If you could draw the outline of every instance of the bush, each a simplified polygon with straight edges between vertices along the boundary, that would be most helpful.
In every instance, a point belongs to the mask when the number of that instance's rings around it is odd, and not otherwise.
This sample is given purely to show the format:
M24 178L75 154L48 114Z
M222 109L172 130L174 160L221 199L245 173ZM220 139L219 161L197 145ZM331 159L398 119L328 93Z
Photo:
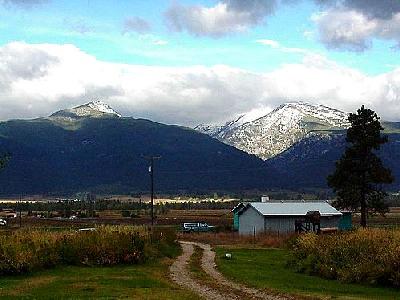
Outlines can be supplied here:
M41 230L21 230L9 235L0 236L0 275L20 274L40 269L53 267L60 264L73 265L109 265L142 263L152 256L167 256L163 251L175 245L175 240L172 233L164 234L162 230L157 235L157 239L152 240L154 234L144 227L120 226L102 226L93 231L80 232L72 231L53 232Z
M126 210L125 210L121 211L121 213L122 217L126 218L130 217L130 211Z
M336 279L347 282L353 282L388 285L400 287L400 230L370 229L361 229L356 231L345 233L339 233L334 235L318 236L312 233L304 234L298 237L294 244L294 257L291 264L295 266L298 271L312 274L316 274L326 278Z

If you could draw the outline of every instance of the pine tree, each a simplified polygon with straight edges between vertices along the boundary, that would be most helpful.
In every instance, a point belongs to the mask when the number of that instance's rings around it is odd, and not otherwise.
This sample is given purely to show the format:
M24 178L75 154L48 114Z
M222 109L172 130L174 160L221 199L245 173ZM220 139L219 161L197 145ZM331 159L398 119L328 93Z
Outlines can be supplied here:
M347 131L347 135L346 139L348 146L340 160L336 162L336 169L332 175L328 176L328 185L336 192L337 198L335 205L339 208L345 209L360 210L361 214L361 226L366 227L366 221L368 212L376 212L383 213L387 211L384 201L385 193L382 188L382 184L387 184L392 183L394 179L390 169L384 167L381 160L376 153L380 148L380 146L388 141L388 137L381 134L383 128L380 123L379 118L375 112L362 106L355 114L351 113L349 116L350 127Z

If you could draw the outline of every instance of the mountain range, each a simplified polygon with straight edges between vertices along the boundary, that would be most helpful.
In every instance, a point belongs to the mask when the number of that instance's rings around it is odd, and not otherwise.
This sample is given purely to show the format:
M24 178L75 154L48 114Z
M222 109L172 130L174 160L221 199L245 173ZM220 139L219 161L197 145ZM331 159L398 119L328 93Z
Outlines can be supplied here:
M345 137L346 131L349 126L348 113L324 106L300 101L296 102L285 103L264 116L251 119L246 114L242 114L232 120L220 125L197 125L195 129L212 137L246 152L257 156L266 161L266 165L274 169L279 177L286 180L278 180L280 188L296 189L319 188L326 187L326 176L333 172L335 164L345 150L346 144ZM400 122L389 122L381 121L385 133L388 137L389 142L383 146L379 154L385 165L392 169L395 178L400 178ZM397 190L400 186L399 179L390 187Z
M0 172L0 195L31 194L65 194L80 191L91 191L105 193L147 192L149 187L148 163L143 156L159 154L162 158L156 161L155 170L156 190L165 192L176 193L181 191L194 192L288 189L300 190L326 188L326 176L333 171L335 161L339 158L346 146L345 135L348 126L347 113L324 106L301 102L293 102L282 105L268 114L261 116L243 114L231 121L221 125L199 125L194 129L122 116L108 105L100 101L94 101L77 107L56 112L47 117L29 120L11 120L0 123L0 153L11 152L11 159L5 169ZM400 178L400 123L383 122L390 142L384 146L380 154L385 164L392 168L396 178ZM397 180L390 188L397 190L400 186Z
M80 191L95 191L105 193L123 193L149 191L148 162L144 159L144 155L160 155L161 159L155 163L155 179L156 189L168 192L187 191L232 190L259 188L273 181L271 172L265 172L266 166L262 160L189 128L158 123L147 120L122 117L105 103L99 102L91 102L72 109L68 109L57 112L48 117L29 120L13 120L0 123L0 153L11 152L11 158L6 168L0 172L0 194L6 195L15 194L38 194L49 193L62 194Z
M207 134L227 144L231 145L248 153L253 154L265 160L281 153L302 139L308 136L318 134L324 134L348 128L349 124L347 120L348 114L344 112L321 105L317 105L304 102L294 102L284 104L264 116L251 120L244 114L222 125L206 125L202 124L195 127L195 129ZM241 121L245 119L249 120L246 123Z

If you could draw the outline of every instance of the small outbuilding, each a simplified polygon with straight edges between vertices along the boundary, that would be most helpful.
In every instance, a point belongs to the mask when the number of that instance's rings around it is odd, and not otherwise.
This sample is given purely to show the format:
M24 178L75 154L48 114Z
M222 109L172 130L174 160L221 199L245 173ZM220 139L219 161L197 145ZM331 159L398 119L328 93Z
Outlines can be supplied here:
M325 228L338 228L342 215L342 213L334 208L326 201L273 201L259 202L241 203L233 209L234 217L237 228L240 234L255 234L265 232L271 232L290 233L300 229L309 230L319 230ZM319 220L315 221L316 217Z

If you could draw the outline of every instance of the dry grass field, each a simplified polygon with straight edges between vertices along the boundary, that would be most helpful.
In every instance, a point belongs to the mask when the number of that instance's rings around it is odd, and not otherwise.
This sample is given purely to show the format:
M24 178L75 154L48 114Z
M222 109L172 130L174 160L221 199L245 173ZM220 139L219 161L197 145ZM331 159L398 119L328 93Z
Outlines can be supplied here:
M368 226L371 227L383 227L396 228L400 228L400 207L391 207L388 213L383 216L378 214L379 215L373 215L368 217L367 222ZM354 214L353 217L353 224L358 225L360 222L360 218L359 214Z

